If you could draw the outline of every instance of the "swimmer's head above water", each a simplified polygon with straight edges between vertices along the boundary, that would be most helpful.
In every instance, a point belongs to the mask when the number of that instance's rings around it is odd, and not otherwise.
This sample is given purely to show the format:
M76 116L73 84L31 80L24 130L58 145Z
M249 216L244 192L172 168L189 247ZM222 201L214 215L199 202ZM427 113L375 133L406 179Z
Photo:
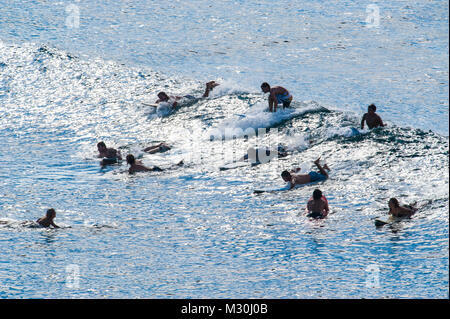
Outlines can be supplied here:
M126 160L129 165L131 165L135 164L135 158L132 154L128 154L126 157Z
M287 182L291 181L292 177L290 173L291 172L289 172L286 170L282 172L281 175L281 176L285 182Z
M316 200L320 200L322 198L322 194L321 190L317 189L315 189L313 193L313 199Z
M101 153L106 151L107 149L106 144L102 141L98 143L97 146L99 152Z

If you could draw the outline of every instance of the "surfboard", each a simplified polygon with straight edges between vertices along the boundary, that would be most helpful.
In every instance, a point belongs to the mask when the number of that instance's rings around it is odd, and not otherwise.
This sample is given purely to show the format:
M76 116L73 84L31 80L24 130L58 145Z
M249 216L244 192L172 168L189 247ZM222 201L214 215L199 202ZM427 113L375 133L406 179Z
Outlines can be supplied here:
M276 192L289 190L289 186L285 186L281 188L275 188L269 189L271 188L265 189L257 189L253 191L254 194L271 193Z
M375 219L375 225L376 227L380 227L386 225L386 224L390 224L396 220L391 216L386 216L384 217L380 217Z
M230 163L223 166L219 167L219 170L222 171L233 169L241 167L250 166L250 164L246 162L237 162L235 163Z
M108 158L104 157L100 162L101 165L103 166L115 164L119 164L123 161L116 158Z
M153 107L157 108L158 106L158 104L150 103L146 103L142 102L142 105L147 106Z
M358 129L357 129L353 127L351 127L351 136L356 136L361 134Z

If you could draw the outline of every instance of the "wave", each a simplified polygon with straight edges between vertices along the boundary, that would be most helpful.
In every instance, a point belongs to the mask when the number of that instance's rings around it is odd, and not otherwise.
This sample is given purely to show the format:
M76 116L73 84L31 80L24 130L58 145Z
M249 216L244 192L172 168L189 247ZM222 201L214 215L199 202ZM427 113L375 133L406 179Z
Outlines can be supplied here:
M242 114L235 114L230 118L228 118L220 123L214 128L211 129L211 133L219 133L223 136L232 138L235 137L240 137L252 135L259 129L275 128L291 120L302 116L309 113L322 112L328 112L328 110L315 102L303 103L295 103L297 106L284 109L278 109L277 112L269 112L267 109L267 104L260 102L253 106L246 112Z

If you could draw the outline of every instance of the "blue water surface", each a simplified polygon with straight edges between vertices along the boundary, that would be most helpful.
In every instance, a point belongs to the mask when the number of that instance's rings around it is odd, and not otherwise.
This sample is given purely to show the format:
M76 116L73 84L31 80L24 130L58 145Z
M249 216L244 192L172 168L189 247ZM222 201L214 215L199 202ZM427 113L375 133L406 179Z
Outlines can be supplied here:
M0 298L448 298L448 184L448 3L440 1L382 1L362 3L355 1L109 1L3 1L0 11ZM128 175L126 163L101 168L96 153L96 143L102 140L126 154L134 154L147 166L157 165L166 171ZM319 156L331 167L330 179L287 191L279 172L299 166L308 171ZM203 95L205 81L214 80L220 83L208 99L182 100L174 113L141 104L154 102L160 90L175 95ZM259 87L262 81L288 88L295 98L291 108L273 114L266 112L267 102ZM279 144L287 145L290 155L259 165L232 163L252 148ZM387 216L387 201L394 196L403 204L418 203L419 211L411 218L376 228L374 218ZM310 220L302 213L314 189L319 187L330 202L331 214L323 221ZM359 122L369 103L375 103L387 127L361 131ZM58 212L55 221L63 229L44 229L29 226L52 206ZM144 147L164 141L173 146L169 152L151 155L143 152ZM184 159L184 167L174 165Z

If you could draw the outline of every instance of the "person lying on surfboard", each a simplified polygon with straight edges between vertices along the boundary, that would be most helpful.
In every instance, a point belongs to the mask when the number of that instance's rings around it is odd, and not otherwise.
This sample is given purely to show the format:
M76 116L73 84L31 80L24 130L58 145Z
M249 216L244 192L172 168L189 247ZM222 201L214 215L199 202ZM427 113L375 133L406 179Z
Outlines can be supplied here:
M415 206L415 204L411 205L400 206L399 201L395 198L391 198L388 203L389 209L389 214L395 217L409 217L413 215L417 210Z
M43 227L48 227L52 226L54 228L61 228L55 224L54 221L53 221L56 216L56 211L52 208L50 209L48 209L46 213L46 216L43 217L38 219L36 222Z
M127 165L128 164L130 165L129 172L131 174L137 172L143 172L158 171L162 171L162 169L156 166L149 168L143 165L142 164L140 161L136 161L134 155L130 154L126 156Z
M165 152L171 149L171 147L167 144L163 142L156 145L150 146L142 150L150 154L154 154L160 152Z
M159 100L155 101L155 104L158 104L162 102L165 102L170 104L172 108L176 108L178 104L178 100L182 99L183 97L187 97L191 98L193 97L189 95L185 96L168 96L165 92L161 92L157 95ZM210 92L212 91L214 87L218 86L219 84L214 81L206 82L206 86L204 94L203 93L202 98L208 97Z
M309 217L319 219L325 218L328 214L329 212L328 201L319 189L315 189L312 196L309 200L307 204L307 213L308 211L307 217Z
M278 103L283 105L283 109L290 106L291 103L293 98L292 94L290 94L288 90L283 87L279 86L276 86L271 88L269 84L265 82L261 84L261 88L264 93L270 93L268 98L269 108L269 112L275 112L277 111L277 107Z
M322 167L319 162L320 158L313 162L317 167L320 173L312 171L307 174L293 174L300 171L300 168L290 171L290 172L286 170L281 173L281 176L285 182L289 182L289 188L292 189L297 185L301 185L313 182L320 181L325 181L329 177L326 170L330 171L329 167L326 164Z
M128 171L131 174L137 172L155 172L153 171L159 172L164 170L156 166L154 166L151 168L144 166L141 162L136 160L134 156L135 155L130 154L126 156L126 160L130 167ZM183 160L176 164L176 166L180 166L184 165L184 164Z
M376 105L372 104L368 106L368 112L364 114L361 123L361 129L364 129L364 123L366 122L369 129L375 128L378 127L382 127L386 126L379 115L375 113L376 111Z

